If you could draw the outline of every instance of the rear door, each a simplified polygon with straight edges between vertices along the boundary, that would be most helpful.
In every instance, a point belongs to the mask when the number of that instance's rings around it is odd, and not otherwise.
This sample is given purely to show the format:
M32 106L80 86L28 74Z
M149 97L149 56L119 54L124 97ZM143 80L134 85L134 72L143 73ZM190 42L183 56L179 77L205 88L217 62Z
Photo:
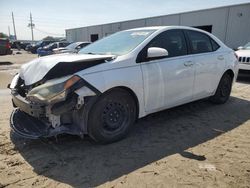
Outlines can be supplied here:
M146 58L141 63L141 67L143 75L144 87L145 104L145 108L147 112L151 112L185 103L191 100L193 95L194 73L194 64L192 56L187 56L187 46L184 34L182 30L169 30L158 35L146 46L144 50L144 54L146 54L148 48L153 47L159 47L168 50L169 56L163 58L150 60Z
M185 32L189 41L190 50L193 55L195 64L195 70L194 93L194 99L198 99L206 97L212 95L215 90L219 81L225 66L225 61L224 52L219 52L219 45L209 36L207 34L196 31L189 30L185 30Z

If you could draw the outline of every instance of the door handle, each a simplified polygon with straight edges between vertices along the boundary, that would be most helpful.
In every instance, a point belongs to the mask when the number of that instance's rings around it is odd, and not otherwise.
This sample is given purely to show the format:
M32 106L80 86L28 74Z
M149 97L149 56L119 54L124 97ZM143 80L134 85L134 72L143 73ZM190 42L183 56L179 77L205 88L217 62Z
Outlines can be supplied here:
M194 63L192 61L188 61L183 64L188 67L193 65Z
M219 60L224 60L224 56L222 55L220 55L216 58Z

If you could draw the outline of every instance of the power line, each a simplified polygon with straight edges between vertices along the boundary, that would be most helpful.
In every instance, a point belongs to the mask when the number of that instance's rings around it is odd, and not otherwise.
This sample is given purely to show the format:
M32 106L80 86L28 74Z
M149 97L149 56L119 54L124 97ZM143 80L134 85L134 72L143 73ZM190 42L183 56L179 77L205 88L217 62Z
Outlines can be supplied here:
M47 32L36 28L34 28L34 30L38 31L44 34L53 35L60 36L64 36L64 34L59 34Z
M78 20L74 19L69 19L65 18L63 19L53 18L53 20L50 19L52 18L48 17L47 18L45 17L36 17L33 19L37 20L54 22L53 21L63 21L61 22L70 21L81 21L81 19ZM28 20L28 16L19 16L15 15L15 19L26 20ZM0 15L0 17L4 17L6 18L10 16L8 15Z

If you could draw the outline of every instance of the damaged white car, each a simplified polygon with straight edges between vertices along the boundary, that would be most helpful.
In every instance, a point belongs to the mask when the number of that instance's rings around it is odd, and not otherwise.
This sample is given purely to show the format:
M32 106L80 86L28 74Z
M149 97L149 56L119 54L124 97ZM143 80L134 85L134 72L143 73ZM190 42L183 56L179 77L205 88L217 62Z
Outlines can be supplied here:
M215 103L225 103L230 96L232 84L236 79L238 72L238 62L234 52L213 35L194 28L178 26L163 26L161 27L150 27L134 29L119 32L102 39L84 48L77 54L70 54L54 55L36 59L22 66L20 72L14 78L9 87L11 89L13 104L16 108L11 115L11 126L14 132L24 137L31 138L49 137L64 133L83 136L87 134L97 142L108 143L119 140L126 136L137 118L143 117L148 114L204 98L210 97L211 101Z

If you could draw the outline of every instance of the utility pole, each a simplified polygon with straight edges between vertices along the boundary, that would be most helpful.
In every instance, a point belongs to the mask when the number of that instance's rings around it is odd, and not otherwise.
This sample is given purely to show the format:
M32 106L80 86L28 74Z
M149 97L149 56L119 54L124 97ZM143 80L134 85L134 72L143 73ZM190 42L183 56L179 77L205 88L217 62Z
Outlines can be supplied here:
M17 40L17 38L15 26L14 15L12 11L12 16L13 26L14 30L15 40Z
M30 22L29 26L31 27L32 41L34 41L33 28L35 26L32 22L32 15L30 11Z
M9 37L10 39L10 26L8 26L8 31Z

